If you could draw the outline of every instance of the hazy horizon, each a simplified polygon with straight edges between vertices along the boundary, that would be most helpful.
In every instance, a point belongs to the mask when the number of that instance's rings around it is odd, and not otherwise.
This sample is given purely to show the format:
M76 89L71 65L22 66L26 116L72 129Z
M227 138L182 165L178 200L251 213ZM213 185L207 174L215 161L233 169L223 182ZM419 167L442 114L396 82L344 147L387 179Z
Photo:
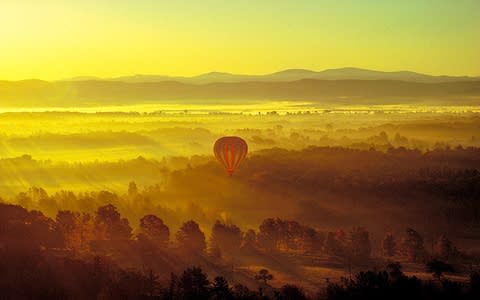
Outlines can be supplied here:
M145 76L145 77L154 76L170 78L174 80L177 78L193 78L208 75L213 75L217 74L224 75L233 75L258 77L291 71L310 72L319 73L327 71L357 70L364 71L368 71L386 73L414 73L419 75L423 75L435 77L456 77L460 78L465 77L480 80L480 73L470 74L461 74L439 73L435 74L431 73L426 73L415 70L407 69L402 69L384 70L373 68L362 68L354 66L341 66L330 68L311 69L292 66L287 68L280 69L276 69L266 72L253 72L237 73L226 70L206 70L200 73L186 74L170 74L158 72L146 73L140 73L138 72L114 74L110 76L100 76L89 74L78 74L70 77L45 79L40 77L29 77L13 79L5 78L0 78L0 81L18 81L37 80L53 82L58 81L83 80L113 80L117 79L121 82L121 79L126 77Z

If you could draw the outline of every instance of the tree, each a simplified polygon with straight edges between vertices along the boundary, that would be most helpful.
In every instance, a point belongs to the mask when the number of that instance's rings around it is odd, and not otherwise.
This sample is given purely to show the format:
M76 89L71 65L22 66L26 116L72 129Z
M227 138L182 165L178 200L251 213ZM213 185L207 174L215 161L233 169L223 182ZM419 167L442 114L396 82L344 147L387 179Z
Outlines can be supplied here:
M212 299L215 300L227 300L234 299L233 293L227 282L225 278L220 276L216 276L214 280L212 288Z
M385 256L390 257L394 256L396 252L396 242L394 237L393 234L389 233L387 233L387 234L383 240L382 242L382 246L383 252Z
M322 232L317 231L311 228L307 228L307 230L306 230L308 235L313 234L312 239L311 251L321 251L325 241L326 235Z
M334 256L340 257L344 257L346 254L347 240L345 232L341 229L334 232L328 232L324 244L324 251L328 254Z
M220 252L228 255L232 255L239 251L241 244L242 234L240 230L236 225L232 224L228 225L221 222L217 220L212 228L211 239L212 248L219 248Z
M200 229L199 225L195 221L191 220L186 222L185 222L176 234L176 238L180 248L183 250L191 252L202 252L206 249L205 235Z
M114 240L123 239L130 239L132 230L127 219L125 218L121 218L121 216L118 212L115 206L109 204L104 206L99 207L96 213L95 218L95 224L96 228L100 231L99 234L100 239Z
M147 296L152 297L156 296L160 294L161 286L159 280L159 276L155 274L153 270L151 269L150 268L146 274L144 274L144 288L146 292Z
M111 299L139 299L139 295L150 295L150 292L145 284L145 280L144 276L140 273L135 271L119 270L116 274L115 279L111 281L106 284L108 288L108 292ZM100 299L103 298L100 294ZM104 295L105 291L104 289L103 293Z
M269 251L277 250L279 237L278 223L276 219L268 218L270 219L265 219L262 223L259 228L259 233L257 237L260 245L265 249Z
M350 233L350 242L352 254L352 258L361 260L368 259L370 256L371 250L371 246L369 237L369 233L364 227L358 227L353 229Z
M92 218L88 213L84 213L74 212L67 210L62 210L57 212L56 219L56 228L57 230L63 238L64 246L67 248L77 250L88 250L88 242L94 239L94 226Z
M335 253L339 253L337 251L339 247L337 240L336 241L334 232L328 232L324 243L324 250L327 254L334 255Z
M197 267L193 267L185 270L180 277L178 284L180 295L181 293L181 299L197 299L201 300L205 299L209 299L210 292L209 287L209 282L206 275L201 268Z
M168 227L164 223L161 219L154 215L145 215L140 221L140 231L138 235L139 239L149 241L158 246L164 246L169 242L170 231Z
M279 300L307 300L307 298L305 294L301 288L295 285L291 284L288 284L281 287L277 298Z
M132 182L129 183L128 192L128 196L131 198L133 198L138 195L138 189L136 183L132 181Z
M434 251L435 254L442 259L447 260L447 261L455 255L457 251L456 250L451 241L444 235L441 235L435 244Z
M255 251L256 248L257 250L257 239L255 231L253 229L249 229L244 235L243 238L241 248L243 251L248 253L249 252Z
M55 222L38 211L28 211L20 206L4 204L0 203L0 249L6 246L11 249L32 251L37 250L41 247L49 248L52 247L58 247L62 245L62 238L57 229Z
M386 266L386 268L390 277L394 279L397 279L403 276L402 267L400 263L396 262L397 263L391 263Z
M323 238L322 236L317 234L316 230L310 227L301 224L293 220L283 220L278 218L274 219L270 218L264 220L260 226L257 238L258 243L265 249L270 251L277 250L300 250L304 252L310 252L313 250L318 248L318 244Z
M256 280L261 281L265 284L263 285L267 285L267 282L274 279L274 276L266 269L261 269L255 277Z
M402 242L402 251L405 256L411 261L417 261L423 259L425 252L423 239L418 232L411 228L406 228L406 234Z
M300 250L305 253L309 253L313 251L317 248L319 241L321 241L321 237L315 229L304 225L300 225L300 226L295 233L294 242L293 244L297 246L293 248Z
M433 276L439 280L440 280L444 272L453 272L454 270L452 266L442 261L435 259L430 261L426 264L427 270L427 271L433 273Z
M257 295L258 294L253 291L252 291L247 287L243 285L239 284L238 284L234 286L233 295L234 293L234 298L238 300L255 300L259 299Z
M66 210L62 210L57 212L56 219L56 227L59 232L62 236L66 247L73 249L78 247L81 242L75 234L75 231L77 227L78 221L80 214L76 213Z
M401 136L398 132L395 134L394 141L395 145L398 146L402 146L407 147L409 143L408 142L408 138L404 137L406 136Z
M173 273L171 273L167 288L165 289L164 294L164 299L179 299L180 295L179 288L179 279L177 275Z

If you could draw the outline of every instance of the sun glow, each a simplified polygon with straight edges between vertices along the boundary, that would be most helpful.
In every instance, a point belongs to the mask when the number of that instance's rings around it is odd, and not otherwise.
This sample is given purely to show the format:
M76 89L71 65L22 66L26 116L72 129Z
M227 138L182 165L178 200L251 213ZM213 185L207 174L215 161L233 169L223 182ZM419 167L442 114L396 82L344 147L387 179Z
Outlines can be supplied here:
M257 74L272 72L288 68L308 68L316 70L348 66L385 70L407 69L434 74L465 75L478 75L480 42L477 36L480 21L475 14L480 8L478 1L438 1L433 10L427 2L404 1L393 4L374 1L349 2L332 4L327 1L266 1L258 2L244 1L226 4L215 0L201 1L84 1L78 2L55 0L38 1L28 0L2 0L0 4L0 78L13 80L31 78L53 80L83 75L106 77L134 74L194 75L211 71Z

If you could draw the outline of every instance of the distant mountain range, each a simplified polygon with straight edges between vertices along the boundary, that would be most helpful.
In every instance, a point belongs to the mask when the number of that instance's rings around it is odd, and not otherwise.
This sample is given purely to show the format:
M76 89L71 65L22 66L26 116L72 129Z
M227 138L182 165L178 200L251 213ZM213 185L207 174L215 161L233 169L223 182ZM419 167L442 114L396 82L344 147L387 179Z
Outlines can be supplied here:
M350 68L329 69L321 71L315 71L304 69L291 69L264 75L249 75L235 74L220 72L211 72L191 77L187 77L156 75L141 75L125 76L105 79L85 76L68 79L66 81L104 80L126 82L132 83L173 81L192 84L204 84L222 82L226 83L245 82L266 82L295 81L305 79L332 80L394 80L414 82L432 83L462 81L480 81L480 77L456 76L435 76L408 71L385 72L349 67Z
M140 75L103 79L92 77L78 77L67 80L50 82L39 80L0 81L0 107L44 107L61 106L65 107L107 105L117 105L188 101L203 103L210 101L226 101L238 103L249 100L285 100L294 101L298 100L329 104L391 104L428 102L435 104L480 104L480 77L431 76L408 71L384 72L353 68L343 68L326 70L318 72L302 69L291 69L265 75L242 75L214 72L192 77L177 77L150 75Z
M417 82L394 80L336 80L302 79L291 81L255 81L233 82L218 82L203 84L196 84L171 81L149 82L127 82L103 80L90 80L49 82L38 80L8 81L0 81L0 107L45 107L60 106L64 107L110 105L118 105L191 101L198 104L211 102L226 101L230 103L243 103L248 100L263 101L282 100L295 101L299 100L315 102L319 104L399 104L404 103L459 104L480 105L480 81L469 80L433 83ZM277 76L293 76L296 72L290 71Z

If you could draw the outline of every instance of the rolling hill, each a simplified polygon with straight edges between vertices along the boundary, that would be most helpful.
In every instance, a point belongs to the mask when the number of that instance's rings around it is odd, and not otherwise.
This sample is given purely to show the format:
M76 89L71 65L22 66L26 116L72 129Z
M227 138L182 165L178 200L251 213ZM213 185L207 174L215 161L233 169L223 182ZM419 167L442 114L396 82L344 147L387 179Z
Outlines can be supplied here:
M116 105L150 103L170 101L208 101L231 100L295 100L314 101L318 103L367 104L387 104L414 103L420 101L430 101L437 104L473 104L478 105L480 101L480 81L461 81L434 83L413 82L393 80L334 80L303 79L294 81L256 81L234 82L219 82L204 84L195 84L172 81L130 83L118 81L96 80L48 82L39 80L9 81L0 81L0 100L3 107L27 106L32 107L64 106L68 107L77 106ZM287 72L277 76L290 76L293 72Z
M393 80L430 83L465 81L480 81L480 77L456 76L435 76L408 71L385 72L349 67L350 68L329 69L321 71L315 71L304 69L290 69L263 75L250 75L234 74L222 72L212 72L190 77L178 77L159 75L137 75L103 79L103 80L127 82L131 83L148 82L174 81L193 84L203 84L219 82L248 82L253 81L257 82L294 81L304 79L335 80ZM81 81L86 79L93 80L91 79L100 80L100 78L85 76L70 79L65 81Z

